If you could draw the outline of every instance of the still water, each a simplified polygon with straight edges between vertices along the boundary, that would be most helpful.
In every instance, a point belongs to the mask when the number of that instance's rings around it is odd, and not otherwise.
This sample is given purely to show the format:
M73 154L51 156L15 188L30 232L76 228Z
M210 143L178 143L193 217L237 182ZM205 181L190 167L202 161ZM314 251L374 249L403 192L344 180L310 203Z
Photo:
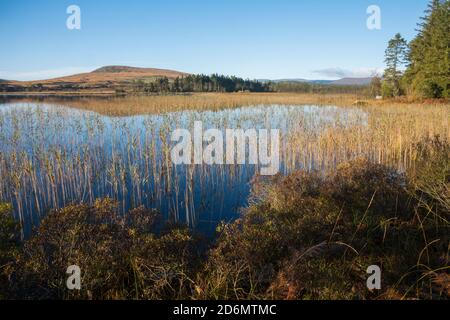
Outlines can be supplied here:
M363 126L367 124L367 113L355 108L339 108L334 106L292 105L265 105L210 111L206 110L125 116L117 117L71 107L69 103L19 102L0 103L0 201L12 203L16 217L28 233L50 209L60 208L71 203L91 203L98 198L108 197L118 200L120 213L139 206L159 209L165 218L184 223L202 232L210 233L220 221L230 221L236 218L247 203L252 181L258 171L257 165L174 165L171 160L170 151L176 143L170 140L173 130L182 128L192 131L195 121L202 121L204 130L215 128L223 132L227 129L279 129L281 134L280 147L280 175L299 168L320 169L328 164L311 146L320 133L332 127L342 127Z

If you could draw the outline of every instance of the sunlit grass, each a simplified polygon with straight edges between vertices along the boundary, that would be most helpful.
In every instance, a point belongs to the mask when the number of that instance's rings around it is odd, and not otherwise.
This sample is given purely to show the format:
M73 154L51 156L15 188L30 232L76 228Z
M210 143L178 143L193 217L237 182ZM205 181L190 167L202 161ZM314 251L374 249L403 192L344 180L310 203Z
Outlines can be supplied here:
M194 120L208 121L223 129L228 126L241 127L270 126L270 120L280 116L290 129L283 134L281 157L282 173L287 174L297 169L322 170L335 168L339 164L362 156L373 162L392 166L402 171L413 168L421 156L413 146L423 138L437 136L450 139L450 106L442 103L408 103L404 101L371 101L354 105L360 98L350 95L248 94L205 94L118 98L110 99L86 99L67 101L60 105L72 107L77 116L67 109L55 107L50 111L40 108L20 107L9 111L0 109L0 139L1 143L0 166L0 201L12 203L23 228L33 220L35 225L48 210L63 207L73 202L93 203L97 197L108 196L122 201L122 212L140 205L153 206L166 206L166 211L176 220L195 225L199 209L194 199L200 190L217 190L219 195L231 187L230 183L246 183L251 177L240 166L187 166L181 170L173 165L170 158L170 134L172 129L181 126L191 128ZM232 109L244 106L261 106L258 114L240 112L238 119L231 120ZM289 111L281 116L273 104L290 105ZM323 106L308 112L294 105L313 104ZM127 116L141 114L147 116L132 118ZM336 105L344 108L331 108L326 105ZM76 109L92 111L84 114ZM176 112L189 109L192 113ZM226 110L219 114L209 112Z

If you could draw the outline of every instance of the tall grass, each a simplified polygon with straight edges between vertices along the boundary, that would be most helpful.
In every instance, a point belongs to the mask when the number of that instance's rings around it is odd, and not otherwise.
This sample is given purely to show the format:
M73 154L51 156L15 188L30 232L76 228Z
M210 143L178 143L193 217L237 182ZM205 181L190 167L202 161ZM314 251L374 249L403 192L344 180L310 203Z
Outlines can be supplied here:
M249 204L237 221L220 224L215 241L196 238L189 229L169 222L161 223L158 211L139 208L121 215L115 202L108 199L98 200L92 205L71 205L48 214L29 240L18 243L18 229L7 213L9 206L0 206L0 279L0 298L43 299L340 299L450 299L449 280L449 227L448 188L450 181L450 142L436 138L421 140L414 148L423 155L414 168L403 173L394 168L372 163L362 158L340 164L335 169L323 171L298 170L288 175L255 179ZM82 273L82 289L78 291L66 290L64 269L73 264L80 266ZM373 265L381 267L381 290L370 290L366 287L367 267Z
M410 104L395 101L390 105L377 102L361 106L352 105L358 97L346 95L244 94L198 94L184 96L160 96L105 100L74 100L50 107L44 105L24 104L12 107L0 107L0 201L14 204L14 212L21 224L24 236L51 209L61 208L74 202L93 203L98 197L110 197L120 201L122 213L141 205L159 208L174 220L193 225L203 222L212 226L223 217L202 216L199 212L211 213L211 201L219 203L229 211L231 205L225 196L250 181L257 169L246 166L217 166L195 165L175 167L170 160L170 132L177 127L191 128L194 120L202 120L211 127L226 128L274 127L283 129L281 157L282 173L287 174L298 169L315 170L333 169L339 164L362 156L375 163L389 165L401 171L413 169L422 156L414 146L421 139L438 135L445 139L450 137L450 106L445 104ZM247 193L242 189L242 196L233 200L239 206ZM300 107L299 103L316 103L320 107ZM250 105L260 106L255 108L235 108ZM339 109L326 104L341 105ZM276 107L275 102L288 107Z

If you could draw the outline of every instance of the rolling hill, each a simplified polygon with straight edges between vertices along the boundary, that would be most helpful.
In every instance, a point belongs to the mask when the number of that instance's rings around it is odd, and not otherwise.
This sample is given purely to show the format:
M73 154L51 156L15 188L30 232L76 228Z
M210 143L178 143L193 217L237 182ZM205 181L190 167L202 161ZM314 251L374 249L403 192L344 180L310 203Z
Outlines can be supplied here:
M373 78L369 77L367 78L343 78L339 80L334 81L333 80L331 84L338 85L369 85L371 82Z
M47 91L87 91L114 91L121 88L127 87L130 83L142 80L148 80L163 77L173 79L187 75L187 73L171 70L151 68L142 68L123 66L105 66L88 73L77 74L73 75L45 80L29 81L0 81L0 91L7 92L17 92L36 91L40 92Z
M344 78L336 80L310 80L298 78L294 78L292 79L278 79L274 80L264 79L259 79L258 81L264 82L283 83L307 83L327 85L360 85L362 86L370 84L372 80L372 78Z
M283 83L306 83L325 84L330 84L334 81L332 80L311 80L299 78L294 78L290 79L286 78L288 79L278 79L274 80L266 79L258 79L258 81L263 82Z

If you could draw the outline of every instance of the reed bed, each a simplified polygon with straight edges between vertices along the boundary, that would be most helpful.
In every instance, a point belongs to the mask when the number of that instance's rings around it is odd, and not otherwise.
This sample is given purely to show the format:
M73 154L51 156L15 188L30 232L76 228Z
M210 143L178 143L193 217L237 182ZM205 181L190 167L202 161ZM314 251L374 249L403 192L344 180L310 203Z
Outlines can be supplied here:
M110 197L119 201L122 213L141 205L160 209L168 218L193 226L202 225L213 228L219 220L233 218L244 203L249 191L249 183L258 171L258 167L243 165L196 165L174 166L170 158L170 134L174 128L192 128L194 121L202 120L210 128L278 128L282 130L281 173L287 174L297 169L320 170L335 168L338 164L361 157L402 170L411 169L420 157L414 146L421 138L437 136L450 139L450 106L445 104L410 104L394 101L391 106L379 101L361 106L351 106L359 97L343 95L335 96L256 94L198 94L185 96L130 97L125 99L99 100L85 99L56 104L26 103L0 106L0 202L13 203L16 218L21 222L23 237L51 209L61 208L71 203L94 203L97 198Z
M113 116L125 116L147 114L156 114L189 110L210 110L214 111L245 106L278 104L285 105L310 104L330 105L349 106L363 98L362 96L347 94L331 94L321 95L317 94L257 93L194 93L192 94L164 95L142 96L114 97L92 98L94 97L78 98L46 97L45 101L55 102L53 103L68 105L80 109L93 111L104 115ZM28 98L20 99L29 102L34 102L35 100Z
M194 110L201 111L210 110L215 111L246 106L279 104L282 105L302 105L306 104L321 105L330 105L347 107L355 105L362 106L382 106L390 108L394 107L415 106L428 106L433 105L446 106L450 106L450 101L442 100L414 100L404 97L395 99L381 100L371 99L364 95L346 94L308 94L286 93L195 93L191 94L165 95L143 96L131 96L124 98L117 97L101 98L77 98L67 103L67 98L64 104L80 109L93 111L104 115L113 116L125 116L147 114L159 114L167 112L173 112L189 110ZM52 99L57 103L61 103L61 99L55 98L47 98L47 100Z

